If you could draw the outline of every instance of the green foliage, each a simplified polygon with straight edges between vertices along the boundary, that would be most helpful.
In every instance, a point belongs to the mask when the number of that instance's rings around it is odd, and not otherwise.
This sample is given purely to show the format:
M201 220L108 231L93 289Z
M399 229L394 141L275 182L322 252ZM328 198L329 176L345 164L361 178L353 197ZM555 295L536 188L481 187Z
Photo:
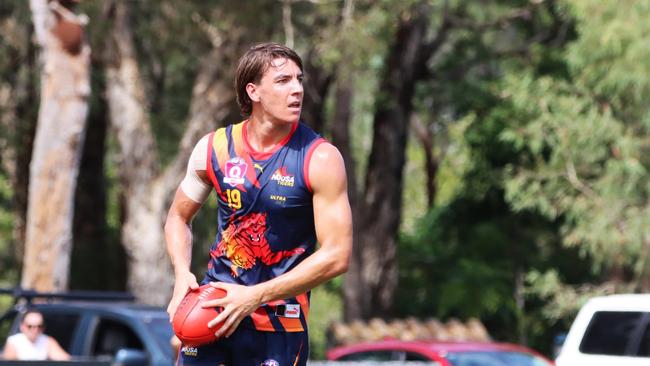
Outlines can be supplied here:
M643 1L630 1L622 2L611 1L591 2L585 1L567 2L567 7L578 20L577 30L581 37L568 49L566 57L571 69L574 82L580 87L589 90L595 101L610 104L615 115L625 123L638 124L643 118L647 123L647 96L650 91L650 65L644 61L650 57L650 50L647 46L650 36L650 26L646 20L650 10L650 3Z
M542 298L527 290L522 280L528 271L544 272L554 270L567 283L578 283L592 279L588 260L581 258L577 249L564 249L561 244L561 237L557 223L529 210L513 212L504 195L504 177L507 167L518 158L517 150L498 139L510 119L512 110L505 105L496 107L482 118L468 118L460 125L451 128L451 136L464 136L464 140L457 140L452 150L458 153L446 155L464 166L446 165L443 170L455 169L453 176L460 176L463 182L446 204L437 206L421 221L412 235L404 235L400 243L400 285L397 296L398 315L435 316L444 319L454 316L463 319L478 317L486 323L491 334L497 339L518 342L525 338L537 349L549 351L552 332L560 325L557 318L549 318L544 311ZM525 300L524 308L520 308L514 295L517 290Z
M570 326L570 322L576 314L578 309L588 301L591 297L611 294L617 291L633 290L624 286L618 286L613 284L599 285L593 285L588 283L584 283L577 285L567 285L556 270L552 269L542 273L535 270L528 273L526 280L529 285L528 295L539 299L547 303L553 304L553 306L545 306L540 309L541 314L547 319L557 322L564 322L565 329Z
M207 55L211 47L209 38L200 26L205 23L210 24L211 7L191 2L183 2L173 5L166 1L141 1L132 3L133 28L138 55L140 68L147 91L152 130L155 136L160 159L164 165L172 161L177 151L179 139L186 127L192 90L200 64L200 60ZM221 23L215 23L217 30Z
M406 159L406 164L404 168L404 184L402 192L403 208L402 218L400 226L400 231L405 232L412 232L418 220L424 216L428 210L426 197L427 193L424 187L426 187L426 172L424 168L425 160L423 150L416 140L411 136L407 142Z
M0 344L4 346L14 319L13 317L9 317L0 321ZM13 300L14 300L11 296L7 295L0 295L0 314L3 315L10 311L13 305Z
M38 71L29 69L30 49L29 45L30 29L24 25L29 23L30 14L28 2L16 0L7 0L0 4L0 100L0 283L0 287L9 287L15 285L19 280L19 266L16 259L18 251L16 241L13 236L15 202L13 198L14 193L12 187L12 172L15 168L15 158L24 148L25 132L30 124L22 119L34 117L37 110L35 106L27 105L20 105L27 100L29 79Z
M555 273L559 283L572 285L601 279L591 268L592 253L576 248L563 247L565 215L561 212L551 215L539 212L538 206L520 204L511 198L512 169L548 161L559 138L573 141L575 152L582 152L591 139L583 132L589 128L604 140L611 139L612 116L599 117L595 126L582 124L568 130L566 124L547 116L564 132L549 137L547 129L537 127L524 130L535 110L547 107L544 93L551 89L563 96L563 107L572 110L572 118L589 110L592 117L596 114L589 103L582 103L566 90L574 87L569 81L554 89L542 83L531 86L537 78L567 80L571 69L562 51L551 44L529 44L529 40L562 31L566 37L573 37L572 24L566 18L566 8L549 6L534 12L531 20L481 32L459 29L449 36L454 46L438 58L435 82L420 86L417 96L419 113L435 122L445 139L437 143L444 155L437 181L444 195L438 198L437 205L419 224L413 234L403 236L400 246L400 286L397 305L400 315L413 314L423 317L434 315L443 318L454 316L465 319L472 316L481 318L496 339L528 343L539 350L550 352L552 334L567 326L567 312L552 317L545 305L551 299L533 290L543 283L527 273ZM469 4L460 9L467 22L493 21L498 15L511 14L522 2L497 2L482 14ZM609 150L606 143L597 150L584 153L584 158L599 162ZM526 196L531 200L550 200L532 191L537 187L528 180L517 185L532 192ZM565 196L564 190L573 187L567 184L557 189L559 201ZM543 174L539 164L529 174ZM511 82L520 86L517 90L503 86ZM532 147L529 135L536 136L539 141ZM523 49L527 57L517 57L517 51Z
M644 98L650 90L650 69L647 64L647 45L650 29L643 19L650 14L650 7L645 2L573 2L569 8L577 19L578 38L568 48L564 56L568 67L568 77L540 76L533 73L510 75L504 83L504 99L512 103L514 114L509 128L500 137L522 152L520 160L508 168L507 197L516 209L534 209L548 217L561 219L563 240L566 245L579 247L585 255L590 255L596 265L595 270L623 268L629 274L623 280L640 286L639 280L648 273L647 229L650 217L648 206L647 118L649 110Z
M311 294L309 321L310 351L310 359L325 359L325 353L329 344L327 331L332 323L336 321L341 321L343 317L342 311L343 305L340 292L325 284L314 289Z
M14 244L12 241L13 219L13 214L11 210L11 196L12 194L10 186L5 175L0 172L0 287L10 287L16 284L18 280L18 270L15 264L15 257Z
M527 337L537 349L548 349L551 332L568 325L567 321L587 295L619 290L639 290L640 279L648 273L647 228L650 223L647 144L650 113L645 99L650 90L649 3L642 1L572 1L542 2L511 0L471 2L457 0L430 3L433 11L431 30L437 30L446 4L456 20L443 46L431 61L430 81L417 85L414 101L417 113L435 132L435 154L441 158L436 206L425 215L423 154L410 138L405 175L403 235L399 247L400 285L396 300L396 316L480 317L497 339L518 341ZM281 2L257 1L240 2L195 0L180 2L146 0L131 3L138 61L145 83L154 134L163 165L173 160L188 114L191 94L199 64L219 37L245 44L266 40L284 42ZM342 2L292 2L292 17L296 47L303 56L314 51L316 63L330 73L342 68L354 77L352 144L359 182L363 182L367 152L371 145L372 114L378 99L377 83L398 20L418 1L357 0L350 28L341 31ZM310 318L313 358L323 358L326 343L325 329L331 321L341 319L340 278L314 291ZM5 174L0 174L0 284L18 280L12 257L11 193ZM211 199L194 221L194 273L201 277L216 227L215 202ZM104 174L107 186L107 231L113 240L120 230L120 189L114 160L115 142L109 139ZM25 55L25 39L1 37L0 92L23 74L13 73L15 62ZM102 20L102 2L81 2L82 9L91 17L89 32L96 56L107 46L104 38L110 24ZM30 11L25 1L11 0L0 3L0 25L3 31L28 21ZM608 282L610 269L618 269L625 284ZM524 7L530 9L525 17L494 23L511 16ZM526 298L522 309L516 300L515 291ZM565 39L574 39L567 48L559 47ZM9 140L9 132L2 130L0 140ZM331 94L327 100L331 119Z

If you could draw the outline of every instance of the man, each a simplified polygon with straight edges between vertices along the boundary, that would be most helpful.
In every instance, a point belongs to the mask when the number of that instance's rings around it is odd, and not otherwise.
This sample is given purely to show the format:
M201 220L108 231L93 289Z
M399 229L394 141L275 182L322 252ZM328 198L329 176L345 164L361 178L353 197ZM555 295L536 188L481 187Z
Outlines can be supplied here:
M303 98L302 61L294 51L280 44L264 43L252 47L240 59L236 76L237 99L242 112L248 119L243 122L220 129L202 138L196 146L189 161L187 175L178 188L166 220L165 233L167 248L175 270L175 287L168 309L170 319L187 291L199 287L195 277L190 271L191 253L191 221L213 187L218 194L218 233L211 249L207 272L202 282L227 291L226 298L204 302L204 307L222 307L223 311L207 325L224 324L215 334L223 339L202 347L182 347L179 364L223 365L305 365L308 357L307 317L309 308L309 291L316 286L346 271L352 247L352 221L343 159L337 149L299 121Z
M22 317L20 328L21 332L8 337L3 354L4 359L9 360L70 360L70 356L59 344L55 339L43 333L44 329L44 320L42 314L36 310L28 310Z

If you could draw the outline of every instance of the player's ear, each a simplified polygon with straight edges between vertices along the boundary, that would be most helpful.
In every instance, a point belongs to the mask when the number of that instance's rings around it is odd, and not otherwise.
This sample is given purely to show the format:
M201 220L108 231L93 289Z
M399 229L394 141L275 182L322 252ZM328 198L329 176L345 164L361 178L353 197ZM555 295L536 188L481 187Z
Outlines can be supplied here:
M258 86L253 83L248 83L246 86L246 91L251 101L255 102L259 102L260 98L258 92L257 87Z

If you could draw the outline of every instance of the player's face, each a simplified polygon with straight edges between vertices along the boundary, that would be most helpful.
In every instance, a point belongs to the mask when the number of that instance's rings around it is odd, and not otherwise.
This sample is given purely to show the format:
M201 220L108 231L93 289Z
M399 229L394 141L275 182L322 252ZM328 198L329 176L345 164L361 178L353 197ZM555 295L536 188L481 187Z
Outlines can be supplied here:
M261 107L264 115L271 120L281 122L297 122L300 116L304 91L302 83L303 77L302 72L296 63L290 59L278 58L273 60L268 68L263 75L259 84L255 86L255 91L259 101L253 108Z

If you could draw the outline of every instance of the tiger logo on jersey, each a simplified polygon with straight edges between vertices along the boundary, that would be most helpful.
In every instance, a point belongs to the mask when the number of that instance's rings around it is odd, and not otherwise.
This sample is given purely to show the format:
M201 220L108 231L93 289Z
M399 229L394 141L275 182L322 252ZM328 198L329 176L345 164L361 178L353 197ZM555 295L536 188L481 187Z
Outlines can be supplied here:
M284 259L295 255L304 253L304 248L296 248L292 250L286 251L273 252L265 236L267 229L267 218L266 213L249 213L235 222L231 222L226 229L222 232L221 239L217 246L216 250L210 253L214 257L226 256L231 263L231 274L235 277L239 276L238 270L249 270L256 264L258 260L265 265L272 265L277 263Z

